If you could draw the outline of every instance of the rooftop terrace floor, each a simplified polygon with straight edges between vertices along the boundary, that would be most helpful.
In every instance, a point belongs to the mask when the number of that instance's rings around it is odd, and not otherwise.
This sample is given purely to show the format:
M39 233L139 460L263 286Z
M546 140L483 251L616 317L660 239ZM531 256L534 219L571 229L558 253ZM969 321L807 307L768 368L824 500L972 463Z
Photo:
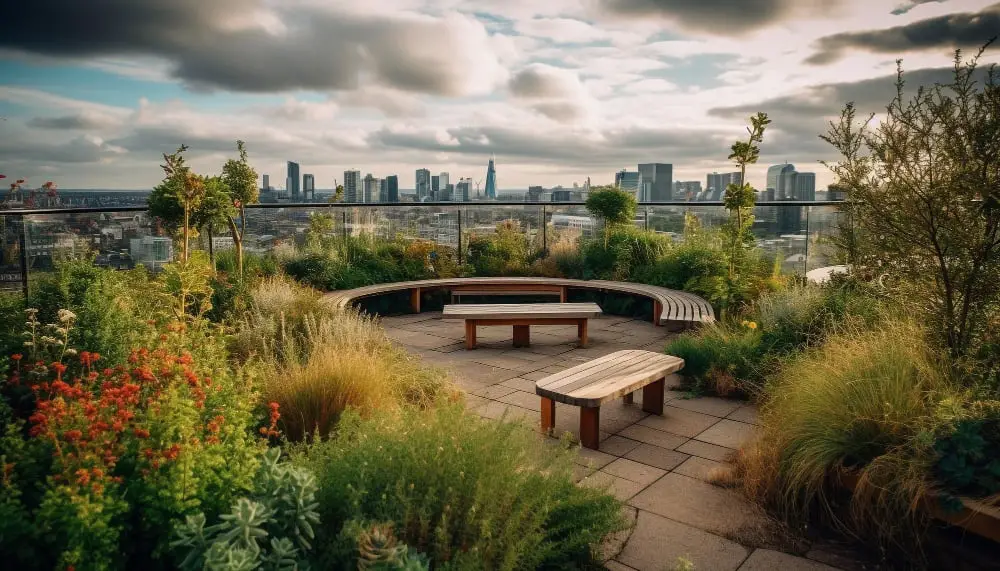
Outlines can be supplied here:
M601 450L580 449L575 473L580 484L604 487L626 503L632 529L608 543L608 570L662 571L672 569L679 556L688 557L699 571L823 571L861 568L861 563L837 545L813 545L783 534L780 527L738 493L713 484L710 475L719 471L744 441L753 437L757 415L756 407L744 402L711 397L689 398L679 390L666 390L663 416L650 415L641 410L641 390L635 394L635 404L625 405L619 400L601 407ZM464 350L464 324L456 321L442 321L440 311L383 318L382 323L389 336L430 364L446 368L464 392L468 406L483 417L495 419L505 415L539 424L541 399L534 393L534 381L577 364L624 348L662 351L670 333L645 321L609 316L590 320L588 348L576 348L576 326L532 326L530 347L513 349L510 327L483 327L478 330L478 349ZM578 437L579 408L559 403L556 412L556 436L568 431ZM668 387L678 388L676 377L668 379Z

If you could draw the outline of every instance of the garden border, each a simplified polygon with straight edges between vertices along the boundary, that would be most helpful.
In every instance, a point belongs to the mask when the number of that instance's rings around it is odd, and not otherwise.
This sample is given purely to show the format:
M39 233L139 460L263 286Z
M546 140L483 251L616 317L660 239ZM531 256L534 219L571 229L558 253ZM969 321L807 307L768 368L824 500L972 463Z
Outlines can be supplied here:
M429 289L447 289L454 286L487 285L498 287L508 286L522 295L533 286L539 287L539 291L550 291L553 285L563 289L561 298L565 300L565 291L569 289L584 289L622 293L644 297L654 301L653 323L657 325L677 324L686 327L690 325L715 322L715 314L710 304L700 297L690 293L645 284L599 280L583 280L560 278L530 277L471 277L467 278L448 278L386 283L327 293L325 298L337 307L344 308L362 298L407 290L410 292L411 308L415 314L420 312L421 291Z

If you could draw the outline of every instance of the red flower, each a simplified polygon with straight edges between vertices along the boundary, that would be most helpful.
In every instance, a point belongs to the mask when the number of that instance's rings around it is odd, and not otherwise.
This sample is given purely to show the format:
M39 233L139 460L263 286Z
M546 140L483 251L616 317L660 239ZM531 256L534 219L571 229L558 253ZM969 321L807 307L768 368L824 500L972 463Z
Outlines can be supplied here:
M21 184L25 183L25 179L17 179L16 184Z
M150 435L149 431L145 429L137 428L134 431L134 433L137 437L142 438L148 438Z
M23 357L23 355L21 354L14 354L10 356L13 361L20 361Z

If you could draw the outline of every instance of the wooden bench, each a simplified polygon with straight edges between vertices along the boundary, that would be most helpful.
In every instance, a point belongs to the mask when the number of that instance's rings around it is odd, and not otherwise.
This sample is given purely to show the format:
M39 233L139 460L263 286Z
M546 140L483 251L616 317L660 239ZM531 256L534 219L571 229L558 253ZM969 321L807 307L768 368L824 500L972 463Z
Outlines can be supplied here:
M513 326L513 343L515 347L526 347L530 345L530 325L576 325L581 348L587 345L587 328L589 319L600 316L602 312L599 306L593 303L546 303L541 304L496 304L450 305L444 306L442 320L465 320L465 349L474 349L476 345L476 326Z
M664 385L666 376L683 368L685 362L679 357L643 350L622 350L584 363L536 381L536 393L541 396L541 427L546 433L553 428L555 421L555 403L560 402L581 407L580 428L580 439L583 446L598 450L600 406L604 403L622 396L626 403L632 403L632 392L642 388L642 410L659 415L663 414Z
M415 313L420 313L422 293L429 290L469 287L481 290L497 288L495 292L505 288L507 292L539 292L538 286L558 287L565 290L574 289L616 293L647 298L652 302L653 308L652 320L654 324L685 327L715 321L714 313L710 304L694 294L645 284L599 280L584 280L536 277L469 277L465 278L444 278L406 282L384 283L347 290L334 291L326 294L325 299L335 307L343 308L368 297L399 292L409 292L411 310Z
M482 284L454 285L449 288L451 296L452 303L460 302L461 296L516 296L539 295L552 295L558 297L560 303L566 303L567 287L565 286L542 283L536 284L531 282L519 284L498 283L494 284L486 283Z

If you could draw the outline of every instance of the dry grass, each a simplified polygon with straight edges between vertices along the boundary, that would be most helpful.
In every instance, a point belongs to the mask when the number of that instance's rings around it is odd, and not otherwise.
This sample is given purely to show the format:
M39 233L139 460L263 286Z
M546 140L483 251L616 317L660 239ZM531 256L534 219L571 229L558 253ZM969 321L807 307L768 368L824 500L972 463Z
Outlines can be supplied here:
M793 524L805 525L817 519L857 538L878 543L883 548L901 548L918 554L920 531L927 521L915 508L927 493L928 456L924 437L933 425L936 404L956 393L937 355L926 346L922 329L911 322L894 321L874 330L845 332L830 337L826 343L785 367L777 381L767 387L767 399L761 410L761 437L739 452L736 462L741 487L748 496L775 510ZM853 495L845 493L844 483L851 484L858 481Z

